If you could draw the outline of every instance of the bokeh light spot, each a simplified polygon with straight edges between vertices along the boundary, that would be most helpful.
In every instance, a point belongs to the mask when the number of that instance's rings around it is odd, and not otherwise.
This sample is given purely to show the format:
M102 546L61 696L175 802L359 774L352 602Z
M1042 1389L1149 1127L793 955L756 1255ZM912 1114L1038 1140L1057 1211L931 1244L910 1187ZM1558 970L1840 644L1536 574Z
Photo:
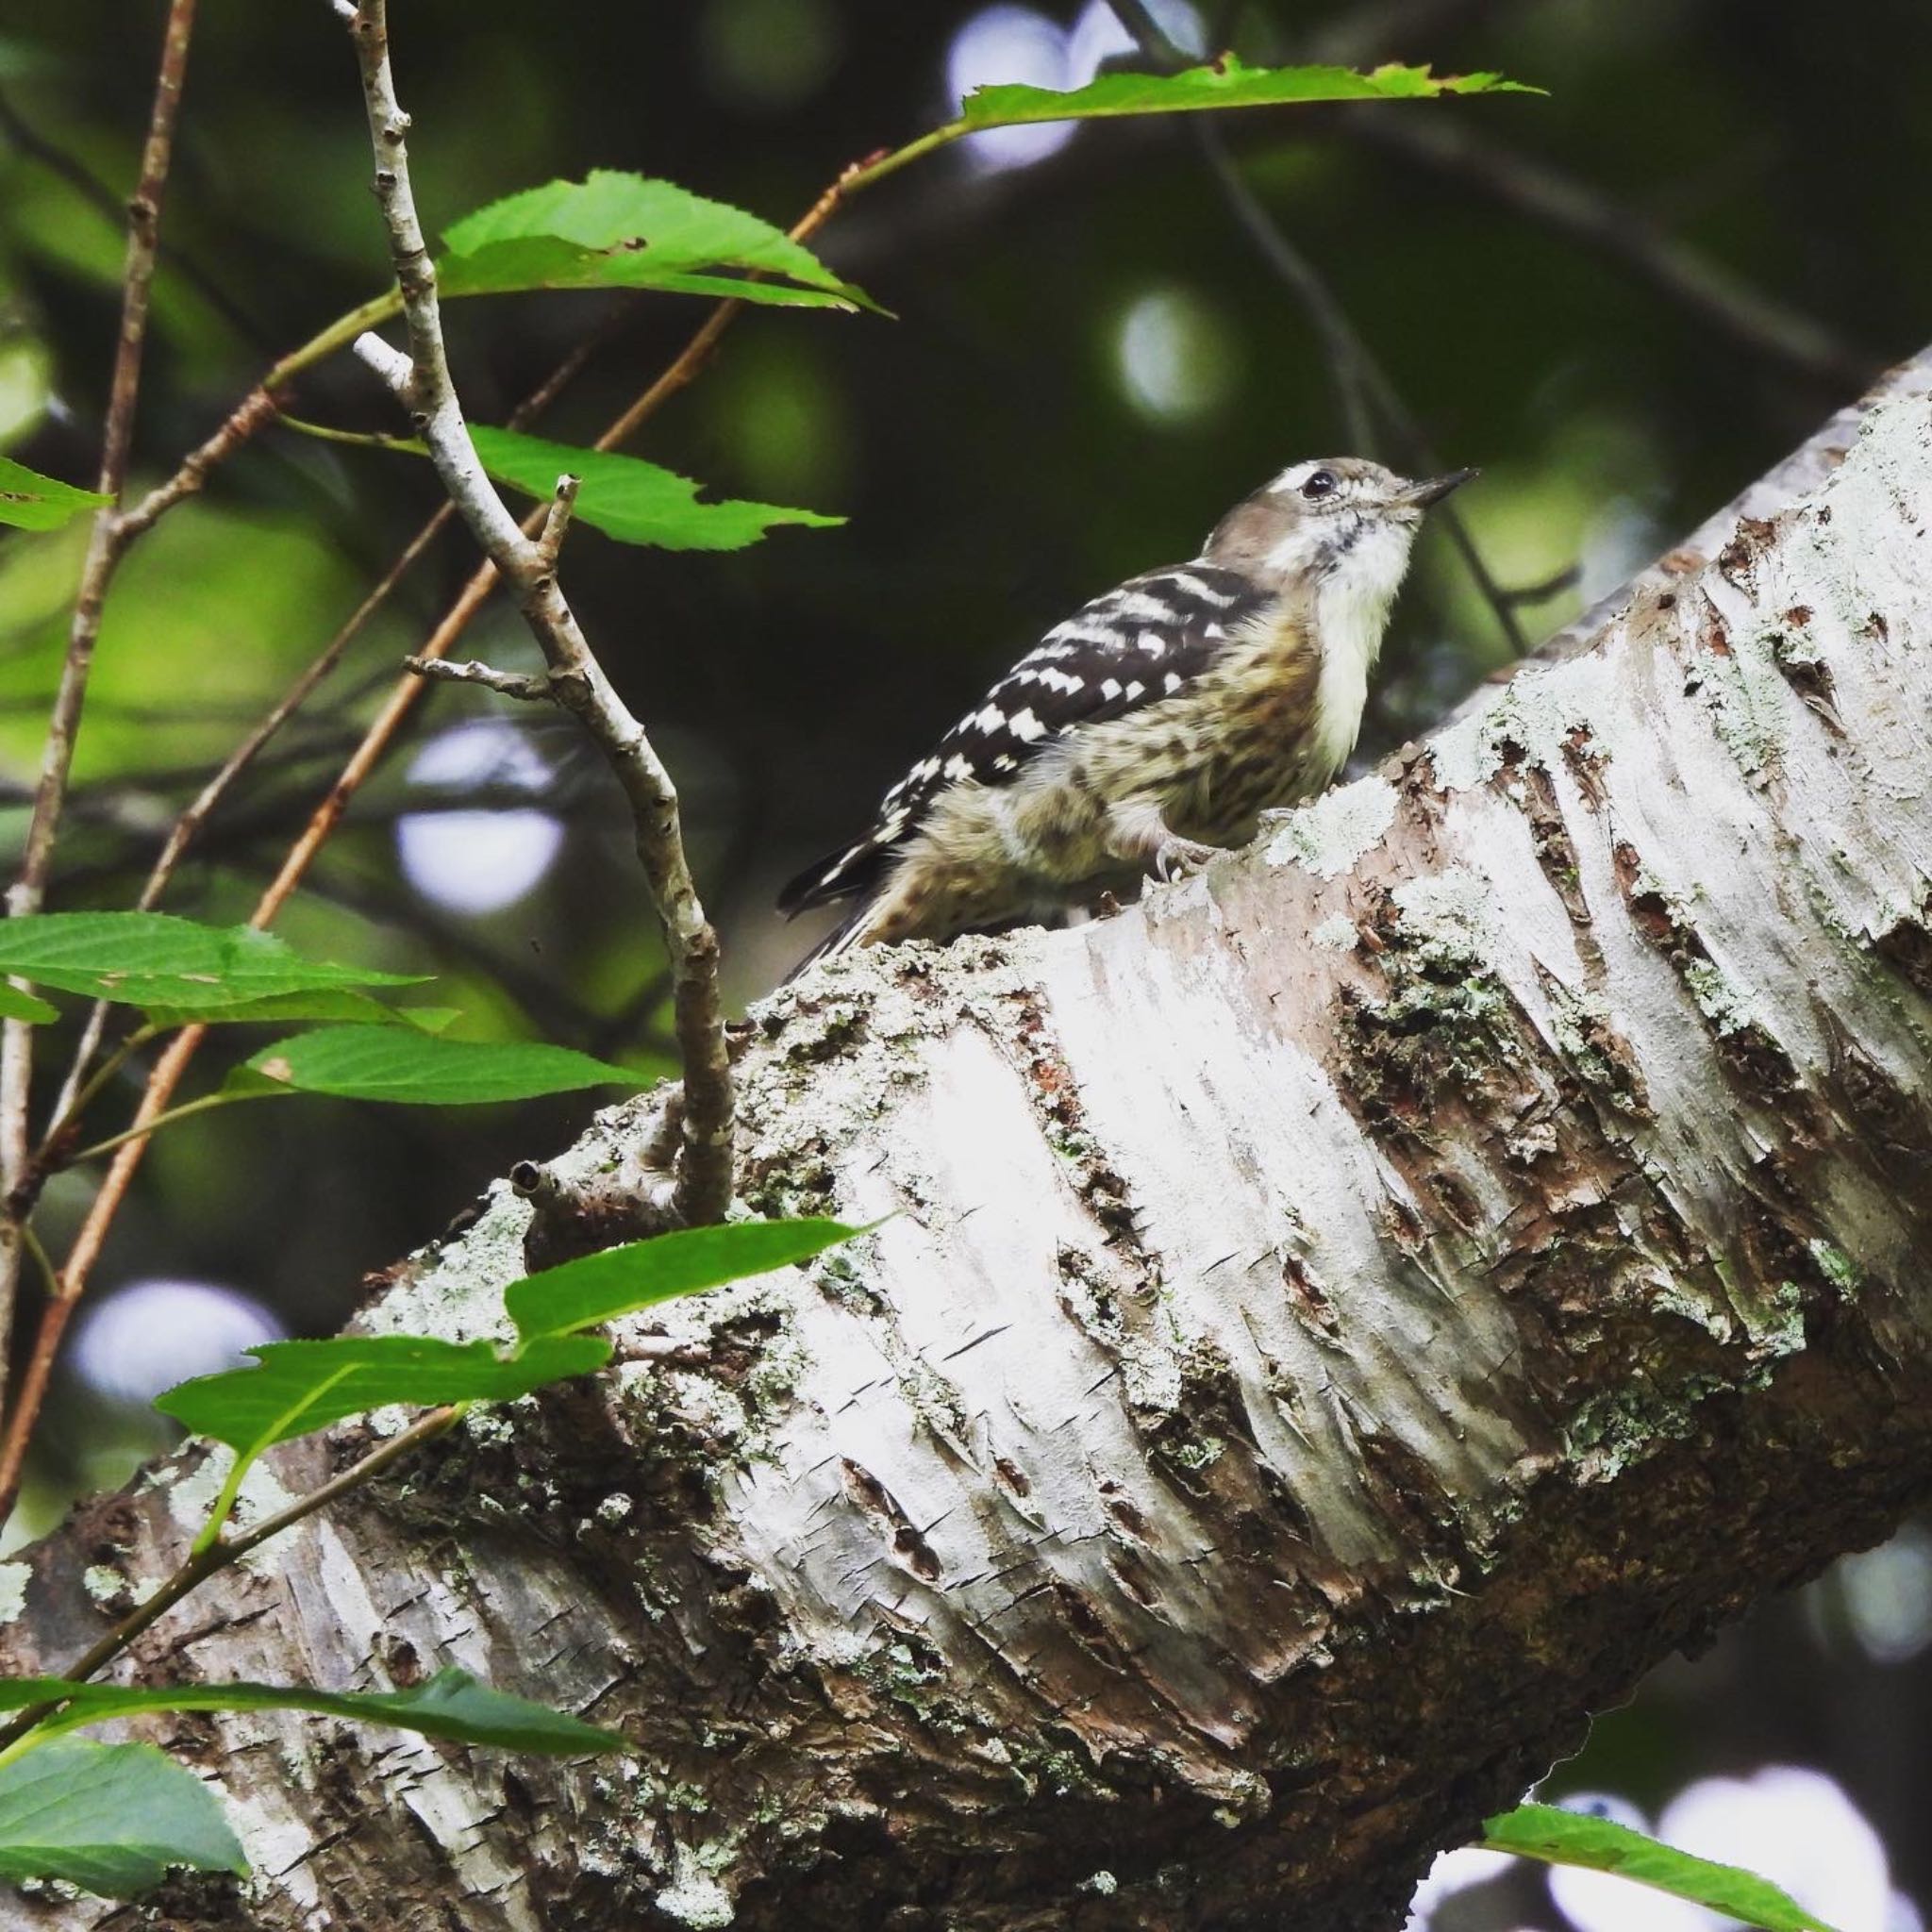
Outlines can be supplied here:
M842 22L826 0L709 0L698 19L699 54L715 92L745 106L773 111L792 107L818 91L837 69L842 51Z
M1551 1897L1566 1920L1580 1932L1701 1932L1714 1922L1701 1909L1616 1875L1571 1868L1552 1868L1546 1876ZM1576 1792L1560 1800L1561 1807L1603 1818L1634 1830L1655 1834L1649 1819L1634 1805L1618 1795L1602 1792Z
M974 14L954 37L947 53L947 87L956 102L984 85L1022 83L1060 91L1069 85L1066 37L1053 19L1025 6L1000 3ZM1073 123L1033 124L993 130L969 137L960 146L971 164L990 172L1019 167L1037 161L1063 147L1074 130Z
M1877 1833L1834 1779L1809 1769L1769 1765L1748 1779L1710 1778L1689 1785L1662 1812L1657 1836L1703 1857L1743 1867L1778 1884L1807 1909L1844 1932L1887 1932L1891 1901L1887 1857ZM1707 1914L1700 1924L1715 1925L1724 1923Z
M406 814L396 822L395 836L400 862L411 885L426 897L458 913L482 914L501 909L525 895L541 880L557 856L564 829L554 816L539 809L511 807L448 808ZM485 789L543 794L553 775L548 764L515 727L503 720L482 719L463 724L433 740L410 764L410 782L446 790Z
M1239 384L1239 350L1231 330L1220 312L1192 291L1176 285L1162 285L1137 296L1120 317L1115 344L1119 379L1126 398L1139 413L1160 424L1183 424L1211 413L1231 397Z
M1103 63L1121 58L1124 64L1142 64L1138 42L1106 0L1089 0L1065 37L1066 88L1081 87L1095 77ZM1206 33L1199 10L1186 0L1148 0L1148 11L1168 39L1190 54L1199 56L1205 52Z
M1429 1916L1445 1899L1491 1880L1511 1868L1517 1861L1507 1854L1487 1851L1474 1847L1459 1847L1441 1854L1421 1881L1411 1900L1407 1932L1418 1932L1428 1924Z
M1872 1661L1891 1666L1908 1661L1932 1644L1932 1538L1919 1525L1908 1525L1887 1544L1842 1558L1837 1575L1846 1616L1857 1642Z
M246 1348L282 1337L283 1327L268 1309L243 1294L214 1283L157 1277L124 1288L87 1311L74 1345L72 1364L82 1380L101 1396L131 1405L144 1405L178 1381L241 1365Z

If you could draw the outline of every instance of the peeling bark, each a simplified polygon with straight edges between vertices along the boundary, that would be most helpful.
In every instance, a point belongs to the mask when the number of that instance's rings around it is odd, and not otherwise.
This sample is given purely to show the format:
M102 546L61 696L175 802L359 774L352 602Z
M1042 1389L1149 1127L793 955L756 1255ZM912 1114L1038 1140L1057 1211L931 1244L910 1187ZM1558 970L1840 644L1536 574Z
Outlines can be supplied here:
M1530 665L1389 769L1276 820L1253 850L1093 925L845 958L774 996L741 1058L741 1194L758 1209L896 1218L815 1266L663 1311L649 1329L708 1347L701 1368L643 1352L615 1375L473 1419L382 1490L306 1524L151 1632L142 1670L387 1687L450 1660L629 1731L635 1759L563 1768L300 1719L183 1720L146 1728L221 1777L258 1870L253 1881L175 1885L167 1923L206 1928L889 1926L893 1931L1394 1925L1427 1856L1509 1802L1657 1660L1890 1526L1932 1487L1932 358L1921 358L1828 457L1822 443L1601 620L1588 645ZM0 1576L25 1592L7 1667L56 1668L99 1631L115 1576L131 1591L176 1557L217 1469L188 1455L182 1478L95 1503ZM502 1188L471 1231L402 1270L367 1316L372 1325L473 1334L520 1264L525 1204ZM314 1481L367 1445L365 1426L288 1450L248 1501ZM646 1104L608 1113L561 1165L588 1177L636 1140ZM11 1906L8 1924L71 1928L142 1916L42 1898Z

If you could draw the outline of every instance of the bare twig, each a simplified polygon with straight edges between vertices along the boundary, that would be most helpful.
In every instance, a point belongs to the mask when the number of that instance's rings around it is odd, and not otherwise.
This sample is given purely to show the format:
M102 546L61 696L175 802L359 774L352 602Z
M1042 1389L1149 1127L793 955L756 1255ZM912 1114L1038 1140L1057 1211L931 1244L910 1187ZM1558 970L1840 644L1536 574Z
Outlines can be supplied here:
M109 1629L60 1674L70 1681L86 1681L126 1649L165 1613L206 1580L235 1564L277 1534L365 1483L414 1449L447 1430L465 1409L461 1405L433 1409L332 1478L241 1534L220 1539L204 1550L192 1554L163 1584ZM0 1751L14 1743L58 1706L56 1701L24 1708L0 1728Z
M126 219L126 203L75 155L37 130L0 89L0 128L16 150L64 181L111 223L118 225ZM270 345L266 329L217 278L189 254L163 239L158 243L161 260L193 285L216 310L222 313L242 337L263 348Z
M57 1288L45 1306L0 1444L0 1517L10 1511L18 1489L26 1451L69 1321L146 1146L144 1134L121 1145L57 1278ZM167 1104L208 1028L199 1024L185 1028L171 1041L157 1062L137 1110L131 1134L150 1126L167 1108Z
M405 666L411 674L438 682L472 684L525 701L549 700L556 696L553 682L548 674L535 675L499 671L475 660L458 662L414 656L405 659Z
M210 473L277 415L277 404L264 386L252 390L208 439L185 458L173 475L119 516L116 534L123 549L183 499L202 490Z
M1504 593L1513 605L1529 605L1548 601L1576 588L1583 576L1583 563L1579 560L1574 560L1552 572L1541 579L1507 587Z
M30 1351L21 1391L0 1441L0 1520L11 1509L25 1457L64 1331L144 1156L146 1137L138 1135L120 1147L61 1270ZM381 761L425 690L426 679L411 670L401 675L330 788L315 808L251 915L251 925L267 928L292 896L361 787ZM718 304L668 367L594 443L600 451L617 447L699 373L745 303L731 297ZM850 164L789 232L800 242L818 231L847 197L966 132L964 122L952 123L904 148ZM383 295L330 326L276 364L257 388L271 396L292 375L347 342L364 324L393 313L393 299ZM167 1109L208 1031L197 1024L175 1035L151 1069L134 1124L150 1124ZM417 653L418 659L438 659L452 648L488 600L497 579L495 565L484 559ZM409 560L455 512L446 501L330 647L344 645L392 590ZM600 335L578 347L510 419L513 427L542 408L581 367ZM18 1254L0 1247L0 1265L18 1271ZM540 508L524 525L526 535L540 529L544 511ZM675 1000L680 1043L686 1040L683 1012ZM0 1243L8 1239L15 1224L0 1219Z
M453 516L453 507L444 505L420 528L385 575L268 712L254 726L177 818L139 897L138 909L150 910L158 904L181 859L230 787L335 668L350 643ZM105 1024L108 1003L100 1002L92 1009L55 1109L55 1122L36 1154L33 1168L44 1171L48 1154L79 1109L75 1102ZM22 1185L28 1186L36 1176L28 1175Z
M1193 135L1235 220L1261 258L1305 309L1321 341L1351 444L1364 455L1373 455L1379 445L1371 397L1371 375L1365 345L1324 278L1267 212L1217 132L1203 122L1194 126ZM1116 10L1132 19L1135 0L1122 0Z
M1863 391L1887 359L1861 345L1845 341L1815 318L1746 282L1715 259L1664 231L1647 217L1560 168L1495 142L1450 116L1374 115L1350 111L1337 114L1334 125L1351 139L1374 146L1485 194L1497 203L1621 264L1658 292L1706 322L1763 361L1835 390Z
M60 678L49 720L39 783L18 876L6 897L9 915L32 914L42 906L107 590L124 543L118 508L127 474L157 254L159 222L195 15L195 0L170 0L149 125L135 192L128 204L121 321L109 390L97 489L109 501L93 519ZM0 1041L0 1191L10 1195L27 1168L33 1028L9 1019ZM10 1332L21 1250L20 1226L10 1220L0 1222L0 1390L5 1390L4 1340Z
M642 729L608 681L556 579L553 553L575 493L575 478L561 478L541 536L533 542L501 502L476 457L448 368L434 270L411 190L406 137L408 123L396 99L389 56L385 0L337 0L356 44L375 158L375 190L387 229L410 343L406 356L371 333L358 338L354 351L381 376L408 410L451 498L517 601L549 664L556 698L578 718L608 758L632 808L636 842L674 967L674 1002L685 1075L685 1129L672 1203L677 1218L692 1225L723 1219L733 1191L734 1100L718 981L718 942L698 898L683 846L675 788Z
M1415 417L1324 278L1277 225L1241 174L1219 130L1203 118L1195 121L1192 132L1236 221L1258 253L1308 313L1321 338L1340 398L1348 435L1367 454L1379 448L1372 416L1377 413L1392 431L1406 463L1429 472L1443 467ZM1437 513L1515 656L1524 656L1529 646L1510 597L1493 576L1460 515L1445 505ZM1156 68L1174 71L1190 64L1190 57L1163 31L1142 0L1109 0L1114 12Z

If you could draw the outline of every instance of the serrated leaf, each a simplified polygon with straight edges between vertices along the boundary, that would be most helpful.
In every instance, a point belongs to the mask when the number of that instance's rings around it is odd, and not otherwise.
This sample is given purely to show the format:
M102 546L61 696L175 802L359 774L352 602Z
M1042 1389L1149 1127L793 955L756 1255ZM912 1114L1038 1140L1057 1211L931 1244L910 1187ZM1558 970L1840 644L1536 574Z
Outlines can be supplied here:
M492 477L537 498L549 498L563 473L581 478L574 517L619 541L675 550L735 550L758 541L774 525L833 527L845 519L812 511L741 500L699 501L700 485L660 466L631 457L571 446L495 427L473 426L471 434L480 459Z
M94 491L79 489L46 476L10 459L0 457L0 525L40 531L58 529L76 516L109 504L110 498Z
M1482 1846L1549 1863L1610 1873L1729 1916L1766 1932L1834 1932L1830 1925L1809 1913L1772 1882L1738 1868L1700 1858L1604 1818L1540 1804L1526 1804L1485 1822Z
M126 1687L46 1678L0 1680L0 1709L59 1701L65 1707L44 1721L45 1728L60 1730L153 1711L298 1709L396 1727L451 1740L548 1755L571 1755L627 1748L625 1739L546 1706L497 1690L458 1667L446 1667L420 1685L400 1691L338 1693L305 1685L280 1686L243 1682Z
M526 1350L557 1336L600 1324L673 1298L711 1289L808 1258L864 1231L824 1218L751 1222L677 1231L576 1258L511 1283L505 1292L506 1307Z
M344 1024L292 1036L261 1050L229 1077L229 1091L261 1092L271 1087L341 1097L406 1104L459 1105L522 1100L611 1083L635 1088L644 1083L627 1071L576 1051L539 1042L473 1042L453 1041L412 1028Z
M23 1020L35 1024L47 1024L59 1019L58 1010L50 1004L4 980L0 980L0 1017Z
M619 171L594 171L584 182L557 181L499 200L461 219L447 231L437 269L441 293L458 295L545 289L656 289L792 306L874 307L861 291L830 273L810 251L758 217L666 182ZM768 279L743 279L752 271Z
M154 1406L192 1430L232 1446L245 1461L274 1445L351 1416L393 1404L430 1407L462 1402L512 1400L548 1383L595 1370L609 1358L609 1344L594 1337L554 1337L506 1360L487 1340L461 1343L427 1337L390 1335L264 1343L245 1351L260 1364L185 1380L156 1398Z
M0 1879L61 1880L100 1895L127 1896L151 1889L173 1868L246 1873L247 1861L215 1795L201 1780L151 1744L65 1740L42 1746L0 1768Z
M195 1005L149 1004L144 1008L146 1018L157 1026L166 1029L195 1023L242 1024L328 1020L383 1025L416 1025L434 1032L456 1017L456 1009L395 1008L352 988L325 988L312 991L273 994L222 1004Z
M1541 92L1491 73L1435 76L1428 67L1388 64L1367 73L1341 67L1315 65L1280 68L1249 68L1229 53L1213 63L1169 75L1125 72L1105 75L1077 90L1058 92L1021 84L985 85L965 97L960 118L974 129L1037 122L1261 107L1285 104L1408 98L1495 92Z
M220 928L170 915L134 912L75 912L34 915L0 920L0 974L18 976L64 991L142 1008L161 1007L205 1020L265 996L332 989L416 984L423 978L304 958L278 937L245 927Z

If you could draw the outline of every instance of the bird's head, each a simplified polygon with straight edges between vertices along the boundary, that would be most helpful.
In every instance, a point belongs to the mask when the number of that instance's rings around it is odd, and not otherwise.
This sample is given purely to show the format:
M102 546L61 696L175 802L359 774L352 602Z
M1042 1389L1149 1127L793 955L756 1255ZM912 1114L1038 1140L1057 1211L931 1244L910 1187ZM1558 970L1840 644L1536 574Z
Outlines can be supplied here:
M1225 515L1208 539L1202 559L1289 589L1301 582L1314 588L1333 581L1371 601L1391 598L1406 570L1412 540L1425 509L1478 474L1471 468L1419 480L1401 476L1376 462L1354 458L1308 459L1285 470Z

